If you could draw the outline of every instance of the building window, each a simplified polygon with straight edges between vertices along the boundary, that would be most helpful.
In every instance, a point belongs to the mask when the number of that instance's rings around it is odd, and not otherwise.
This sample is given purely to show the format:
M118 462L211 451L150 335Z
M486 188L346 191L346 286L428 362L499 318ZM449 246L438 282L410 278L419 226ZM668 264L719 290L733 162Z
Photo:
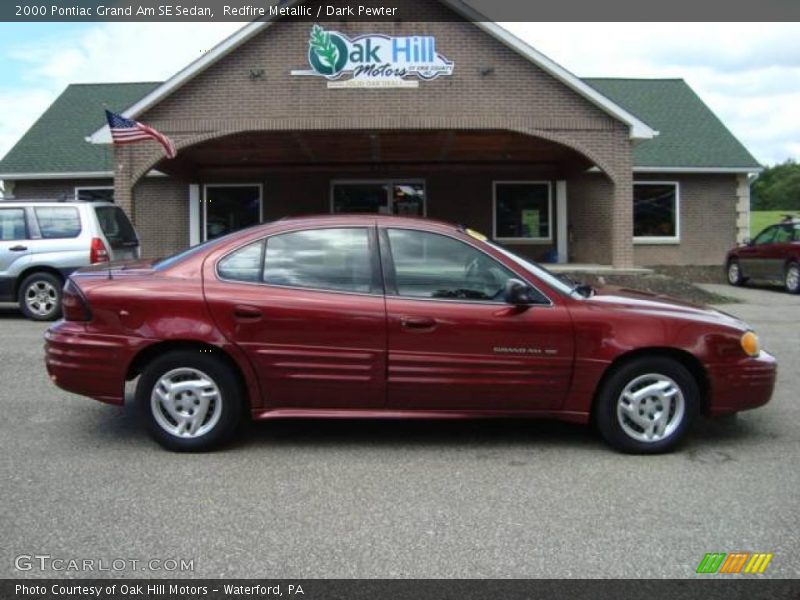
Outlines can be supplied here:
M633 188L633 219L634 241L640 243L679 243L679 224L680 220L679 211L679 186L677 182L635 182Z
M331 213L368 213L425 216L426 212L426 200L425 185L423 181L415 180L356 180L352 181L333 181L331 185Z
M203 217L203 228L204 240L210 240L235 231L258 224L262 221L262 184L209 184L204 186Z
M75 187L74 191L75 199L77 200L92 201L101 201L114 202L114 186L85 186L83 187Z
M552 198L550 182L494 182L493 207L494 219L493 238L502 241L518 243L539 243L552 241Z

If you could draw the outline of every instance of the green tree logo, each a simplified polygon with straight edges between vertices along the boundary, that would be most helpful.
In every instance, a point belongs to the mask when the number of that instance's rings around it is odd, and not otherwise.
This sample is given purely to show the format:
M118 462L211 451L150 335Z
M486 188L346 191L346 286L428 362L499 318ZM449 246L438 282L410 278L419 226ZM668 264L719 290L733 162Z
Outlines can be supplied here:
M318 25L314 24L312 28L309 43L309 63L315 71L326 76L337 75L347 65L347 46L344 40L336 34L327 32Z

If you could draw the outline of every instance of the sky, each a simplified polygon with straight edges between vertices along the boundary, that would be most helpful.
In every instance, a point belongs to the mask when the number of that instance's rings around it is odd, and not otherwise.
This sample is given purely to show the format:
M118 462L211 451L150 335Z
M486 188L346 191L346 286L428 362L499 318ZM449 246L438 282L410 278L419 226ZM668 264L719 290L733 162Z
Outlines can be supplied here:
M800 23L508 23L504 26L565 68L582 77L683 77L762 164L769 164L800 159ZM4 155L69 83L164 80L240 27L239 23L1 23L0 34L0 156Z

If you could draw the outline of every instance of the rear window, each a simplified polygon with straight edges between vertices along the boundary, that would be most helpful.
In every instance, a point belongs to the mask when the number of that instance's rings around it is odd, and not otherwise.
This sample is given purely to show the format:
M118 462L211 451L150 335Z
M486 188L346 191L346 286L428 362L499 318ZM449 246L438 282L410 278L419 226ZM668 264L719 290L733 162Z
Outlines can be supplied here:
M48 239L67 238L73 238L78 236L81 231L81 224L77 208L71 207L36 207L34 210L42 238Z
M135 231L127 216L122 209L116 206L99 206L94 208L103 233L112 247L129 246L134 246L138 245L138 239Z

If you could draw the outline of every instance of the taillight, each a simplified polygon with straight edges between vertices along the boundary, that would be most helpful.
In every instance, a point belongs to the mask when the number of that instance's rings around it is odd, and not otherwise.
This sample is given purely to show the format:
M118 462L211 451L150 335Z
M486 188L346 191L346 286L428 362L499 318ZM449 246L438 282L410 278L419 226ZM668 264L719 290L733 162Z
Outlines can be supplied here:
M109 262L109 254L102 240L96 237L91 240L90 259L91 264L105 262Z
M62 293L62 312L64 320L69 321L87 321L91 320L91 314L87 300L78 285L69 277L64 287Z

